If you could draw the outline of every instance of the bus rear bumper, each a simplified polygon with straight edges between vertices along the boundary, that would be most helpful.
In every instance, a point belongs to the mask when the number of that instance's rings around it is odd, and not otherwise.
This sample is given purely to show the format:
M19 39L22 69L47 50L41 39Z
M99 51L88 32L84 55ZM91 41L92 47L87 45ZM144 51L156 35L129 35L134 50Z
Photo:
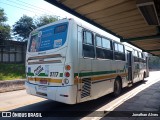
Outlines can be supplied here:
M25 82L26 92L29 94L34 95L40 97L41 97L52 100L68 104L76 104L77 90L77 86L75 85L69 86L41 86L27 82ZM44 87L44 90L38 90L38 87L42 87L42 88Z

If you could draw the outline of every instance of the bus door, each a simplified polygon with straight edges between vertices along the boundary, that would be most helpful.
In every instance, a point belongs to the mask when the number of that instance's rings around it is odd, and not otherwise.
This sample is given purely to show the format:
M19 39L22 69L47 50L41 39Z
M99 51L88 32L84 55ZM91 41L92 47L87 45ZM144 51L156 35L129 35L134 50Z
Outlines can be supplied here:
M132 52L131 51L127 51L127 58L128 72L128 81L132 81Z
M77 95L77 102L82 102L88 100L91 96L91 82L92 66L92 59L88 58L83 58L86 56L83 56L85 52L85 54L90 54L90 51L86 51L91 49L91 47L84 44L83 43L82 41L84 37L84 32L82 35L83 29L82 27L78 27L78 49L77 51L79 56L78 59L79 63L78 64L78 68L79 74L77 88L78 88Z

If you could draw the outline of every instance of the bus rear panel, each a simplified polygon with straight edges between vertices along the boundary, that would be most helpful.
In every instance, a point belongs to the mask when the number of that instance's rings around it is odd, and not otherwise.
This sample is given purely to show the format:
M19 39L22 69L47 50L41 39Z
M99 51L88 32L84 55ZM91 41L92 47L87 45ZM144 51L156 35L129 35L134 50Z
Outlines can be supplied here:
M69 28L70 25L68 20L64 20L60 22L59 21L45 26L37 29L30 34L30 39L28 43L26 59L26 66L27 80L26 85L27 93L30 94L61 102L71 104L75 104L76 102L76 86L72 85L75 83L71 80L75 77L72 73L73 71L72 61L68 60L66 56L68 55L70 49L68 49L68 41L70 29Z

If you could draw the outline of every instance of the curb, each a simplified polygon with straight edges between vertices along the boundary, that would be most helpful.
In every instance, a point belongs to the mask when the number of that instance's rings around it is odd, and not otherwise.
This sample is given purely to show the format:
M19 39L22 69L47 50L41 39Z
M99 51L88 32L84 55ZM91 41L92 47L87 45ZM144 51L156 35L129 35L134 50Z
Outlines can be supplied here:
M0 81L0 93L13 91L25 89L25 85L24 87L25 81L27 79L22 79L18 80L10 80Z

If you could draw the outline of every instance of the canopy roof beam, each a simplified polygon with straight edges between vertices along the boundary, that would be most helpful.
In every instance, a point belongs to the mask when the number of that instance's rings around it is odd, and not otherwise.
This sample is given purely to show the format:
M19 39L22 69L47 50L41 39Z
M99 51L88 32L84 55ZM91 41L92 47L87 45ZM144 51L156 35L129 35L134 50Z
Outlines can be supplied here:
M160 35L155 35L151 36L147 36L134 38L126 39L121 39L121 42L128 42L137 41L146 40L144 41L154 39L160 39Z

